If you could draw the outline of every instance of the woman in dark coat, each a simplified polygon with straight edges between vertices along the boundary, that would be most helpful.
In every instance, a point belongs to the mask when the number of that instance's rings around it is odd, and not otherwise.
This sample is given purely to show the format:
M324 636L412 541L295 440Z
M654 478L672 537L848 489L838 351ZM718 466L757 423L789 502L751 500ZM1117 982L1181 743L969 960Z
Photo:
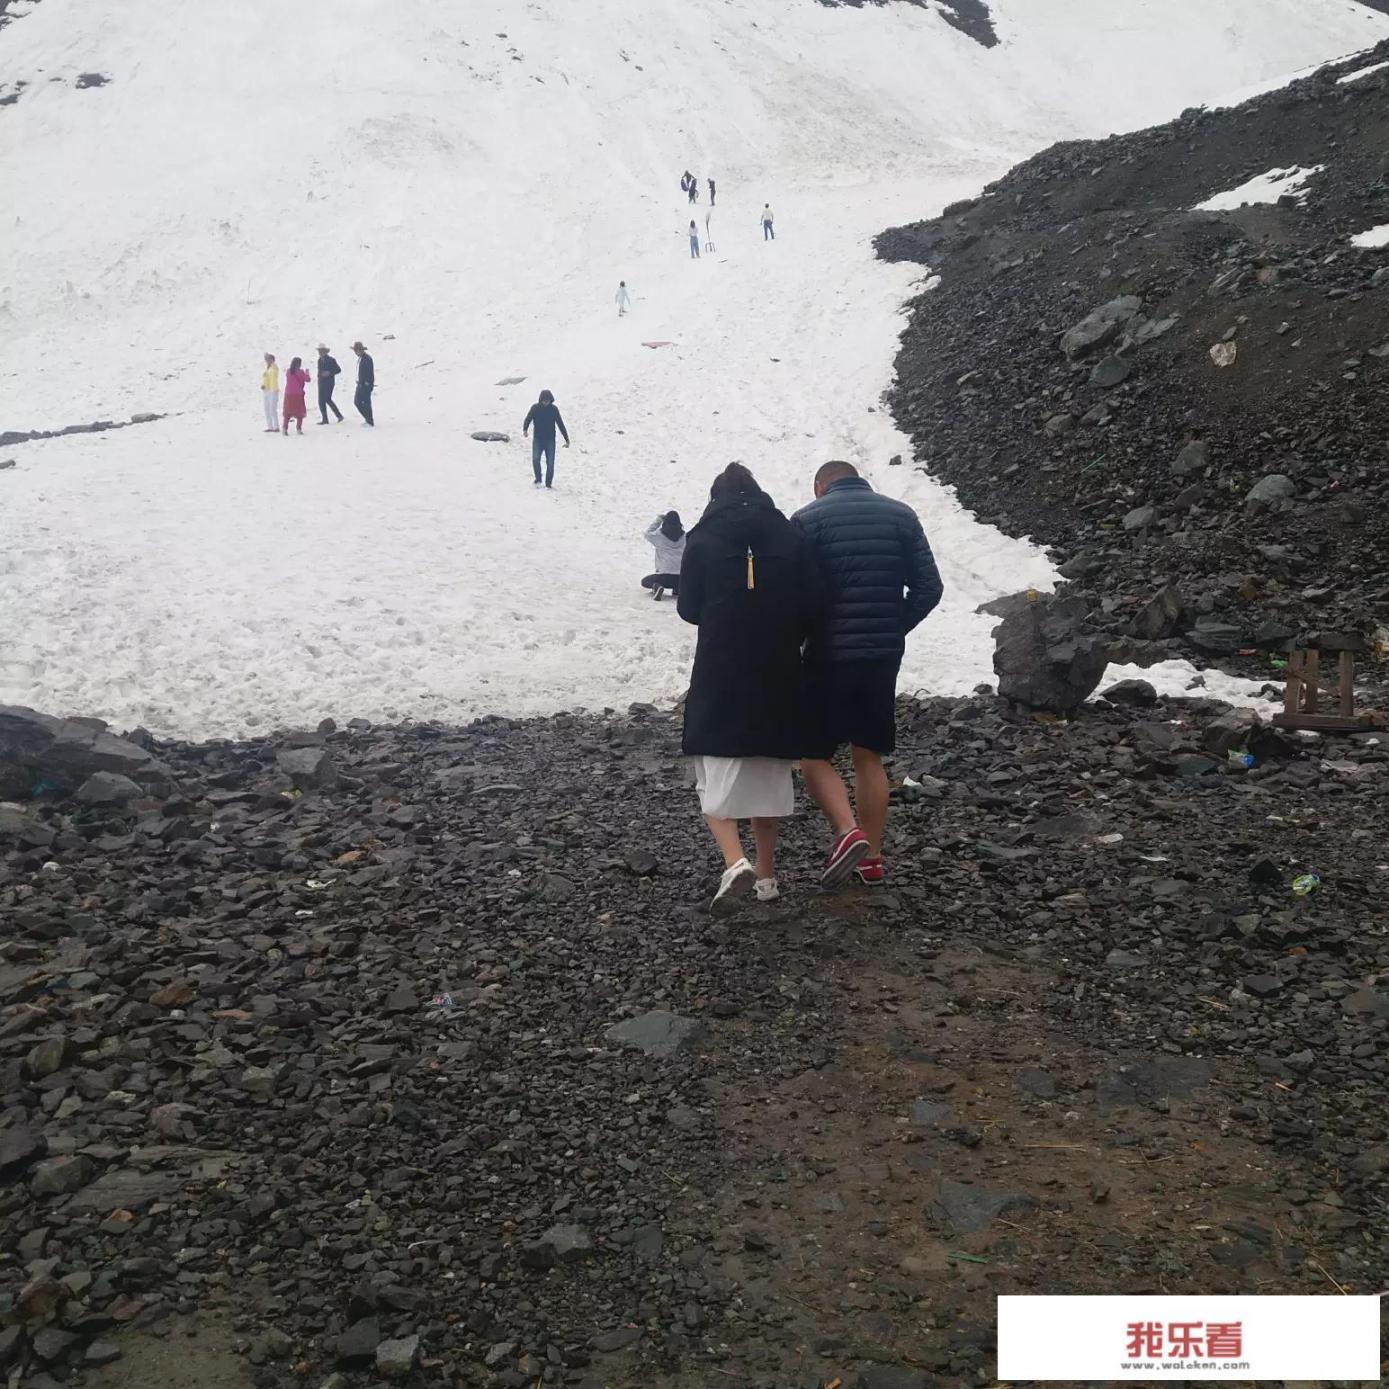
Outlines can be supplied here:
M810 546L761 489L747 468L734 462L713 481L710 502L700 522L687 533L677 611L700 630L684 718L683 751L694 759L701 809L727 866L713 904L721 911L752 890L763 901L777 897L773 858L780 819L794 810L792 765L807 750L801 648L824 603L822 581ZM755 867L744 856L737 820L751 818L756 846Z

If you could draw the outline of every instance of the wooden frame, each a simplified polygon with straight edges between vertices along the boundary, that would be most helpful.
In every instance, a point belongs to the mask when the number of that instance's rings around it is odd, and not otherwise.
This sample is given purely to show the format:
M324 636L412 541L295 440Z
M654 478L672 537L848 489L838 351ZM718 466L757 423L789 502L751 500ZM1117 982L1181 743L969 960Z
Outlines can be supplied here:
M1336 713L1321 713L1321 650L1314 647L1291 649L1288 654L1284 709L1271 720L1276 727L1321 732L1349 732L1370 730L1376 726L1371 717L1354 713L1354 653L1347 649L1339 649L1336 692Z

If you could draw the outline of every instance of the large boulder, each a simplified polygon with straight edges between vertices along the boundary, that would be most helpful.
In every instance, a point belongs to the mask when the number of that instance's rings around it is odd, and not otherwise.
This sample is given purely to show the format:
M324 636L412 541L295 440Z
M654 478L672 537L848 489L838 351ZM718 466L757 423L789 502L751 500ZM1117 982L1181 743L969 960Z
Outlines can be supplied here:
M994 666L1001 696L1020 706L1064 715L1075 711L1098 686L1109 663L1108 645L1085 626L1085 601L1038 594L1031 602L1023 594L1007 603L1003 622L994 630L995 641Z
M143 747L112 734L93 721L56 718L22 706L0 705L0 796L23 797L47 792L72 793L97 773L108 772L123 776L140 785L166 783L173 777L169 769Z

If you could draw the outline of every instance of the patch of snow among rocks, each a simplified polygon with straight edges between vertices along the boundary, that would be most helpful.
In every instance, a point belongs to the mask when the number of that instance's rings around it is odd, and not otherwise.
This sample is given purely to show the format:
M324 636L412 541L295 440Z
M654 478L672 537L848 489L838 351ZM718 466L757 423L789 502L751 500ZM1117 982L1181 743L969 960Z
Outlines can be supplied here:
M1338 85L1345 85L1362 79L1389 66L1389 62L1379 62L1344 75L1337 79Z
M1305 185L1315 175L1323 171L1324 165L1306 167L1273 168L1232 189L1217 194L1195 206L1192 210L1213 212L1232 211L1249 204L1274 204L1284 195L1305 196Z
M1366 249L1378 249L1389 245L1389 223L1382 224L1351 237L1351 244L1357 248Z

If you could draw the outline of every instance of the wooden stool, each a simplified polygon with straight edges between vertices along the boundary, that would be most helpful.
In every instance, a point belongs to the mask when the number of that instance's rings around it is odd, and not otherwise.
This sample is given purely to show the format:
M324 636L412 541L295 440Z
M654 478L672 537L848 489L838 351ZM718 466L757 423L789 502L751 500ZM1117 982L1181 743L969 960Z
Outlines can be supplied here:
M1288 649L1284 710L1271 720L1274 725L1290 729L1327 732L1349 732L1369 730L1376 726L1371 716L1354 713L1354 653L1365 650L1363 642L1357 637L1326 634L1315 646ZM1338 656L1338 665L1335 714L1320 712L1321 652Z

